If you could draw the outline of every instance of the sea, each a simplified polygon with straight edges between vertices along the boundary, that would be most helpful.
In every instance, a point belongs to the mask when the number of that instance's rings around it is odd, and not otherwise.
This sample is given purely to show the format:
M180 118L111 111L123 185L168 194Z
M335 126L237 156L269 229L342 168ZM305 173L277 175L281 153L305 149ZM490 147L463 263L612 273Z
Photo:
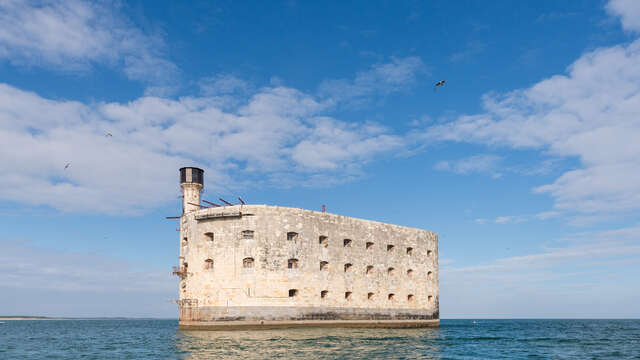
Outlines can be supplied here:
M299 359L303 360L320 359L640 359L640 320L484 320L480 319L456 320L442 319L440 327L419 329L376 329L306 328L247 331L181 331L176 320L36 320L0 321L0 359Z

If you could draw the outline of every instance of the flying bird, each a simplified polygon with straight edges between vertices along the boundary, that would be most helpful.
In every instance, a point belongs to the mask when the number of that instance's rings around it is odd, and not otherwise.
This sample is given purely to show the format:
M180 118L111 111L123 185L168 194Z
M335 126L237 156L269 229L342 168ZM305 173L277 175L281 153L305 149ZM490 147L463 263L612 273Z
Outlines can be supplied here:
M446 82L445 80L441 80L441 81L436 82L434 86L434 91L435 91L437 87L442 86L444 86Z
M105 135L105 137L112 137L112 134L109 132L108 131Z
M65 169L67 169L70 165L70 163L67 163L64 168Z

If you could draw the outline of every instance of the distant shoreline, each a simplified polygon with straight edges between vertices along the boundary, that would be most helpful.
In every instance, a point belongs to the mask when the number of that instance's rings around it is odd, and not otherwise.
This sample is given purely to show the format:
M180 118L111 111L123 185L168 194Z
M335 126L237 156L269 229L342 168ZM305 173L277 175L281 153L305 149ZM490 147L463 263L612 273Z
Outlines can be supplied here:
M167 318L136 318L116 317L110 318L106 317L96 318L76 318L54 317L26 316L0 316L0 321L11 321L34 320L173 320L177 321L179 319Z

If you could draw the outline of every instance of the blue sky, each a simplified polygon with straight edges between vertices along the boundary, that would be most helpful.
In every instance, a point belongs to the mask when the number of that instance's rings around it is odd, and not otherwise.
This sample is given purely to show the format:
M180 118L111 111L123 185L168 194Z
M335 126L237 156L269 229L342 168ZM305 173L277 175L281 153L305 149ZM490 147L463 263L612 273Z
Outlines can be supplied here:
M8 315L176 317L177 280L170 277L170 266L177 264L178 238L176 224L163 218L180 214L178 167L192 165L205 168L205 199L242 197L249 202L318 209L325 203L329 212L427 229L439 233L441 317L640 317L640 157L640 2L629 0L556 2L471 1L324 3L297 2L206 2L139 1L123 2L39 2L10 0L0 3L0 161L4 174L0 179L0 309ZM433 83L446 79L446 85L434 92Z

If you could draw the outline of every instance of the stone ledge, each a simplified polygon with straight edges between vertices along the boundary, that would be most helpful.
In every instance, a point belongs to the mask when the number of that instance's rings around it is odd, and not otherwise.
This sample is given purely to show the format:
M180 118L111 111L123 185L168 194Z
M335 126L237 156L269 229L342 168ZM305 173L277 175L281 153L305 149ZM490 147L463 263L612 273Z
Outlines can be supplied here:
M440 323L439 319L433 320L297 320L267 320L245 321L179 321L179 329L184 330L242 330L265 329L290 328L301 327L343 327L366 328L415 328L438 327Z

